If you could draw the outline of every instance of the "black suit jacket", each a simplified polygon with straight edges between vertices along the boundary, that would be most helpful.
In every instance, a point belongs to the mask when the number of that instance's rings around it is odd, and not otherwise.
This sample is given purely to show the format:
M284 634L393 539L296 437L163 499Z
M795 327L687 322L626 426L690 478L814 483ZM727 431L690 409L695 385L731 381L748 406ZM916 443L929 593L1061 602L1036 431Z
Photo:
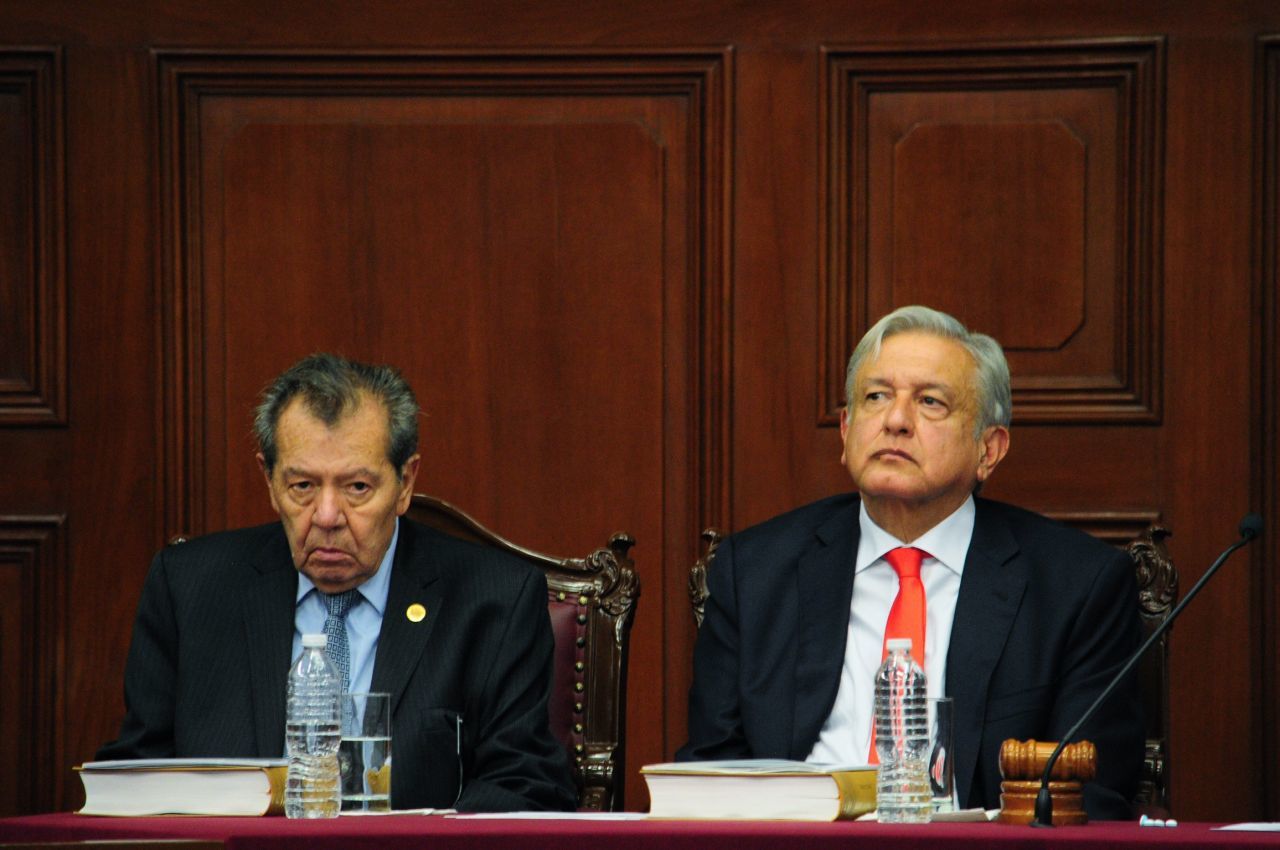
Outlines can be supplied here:
M548 615L545 578L533 567L507 555L401 519L385 613L376 653L371 690L391 692L393 743L392 799L394 808L455 807L461 810L573 809L575 799L565 751L549 732L547 711L553 641ZM103 747L97 758L180 757L280 757L284 751L286 686L292 645L297 578L282 527L278 524L214 534L164 549L155 557L142 594L125 676L126 717L118 740ZM414 624L405 615L412 603L424 605L427 617ZM458 717L462 718L462 753L459 759L456 743Z
M1038 515L978 497L974 532L964 567L948 652L945 692L956 701L955 780L961 806L999 807L998 749L1006 738L1056 741L1074 724L1140 643L1136 582L1131 562L1121 551ZM846 643L859 532L857 494L847 494L811 504L734 535L722 542L709 573L710 596L696 645L694 679L690 694L689 741L676 755L685 760L751 757L805 759L835 703ZM1078 736L1096 742L1099 756L1098 779L1085 787L1086 807L1092 818L1126 818L1141 769L1144 733L1136 677L1130 676Z

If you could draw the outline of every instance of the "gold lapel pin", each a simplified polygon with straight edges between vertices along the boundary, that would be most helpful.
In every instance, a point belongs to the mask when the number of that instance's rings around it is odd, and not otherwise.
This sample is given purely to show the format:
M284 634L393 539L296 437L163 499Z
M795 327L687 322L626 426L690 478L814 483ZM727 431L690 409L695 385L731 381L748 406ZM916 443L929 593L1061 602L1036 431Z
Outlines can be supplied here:
M426 615L426 608L422 605L418 603L413 603L406 609L406 616L409 621L414 623L418 623L425 619Z

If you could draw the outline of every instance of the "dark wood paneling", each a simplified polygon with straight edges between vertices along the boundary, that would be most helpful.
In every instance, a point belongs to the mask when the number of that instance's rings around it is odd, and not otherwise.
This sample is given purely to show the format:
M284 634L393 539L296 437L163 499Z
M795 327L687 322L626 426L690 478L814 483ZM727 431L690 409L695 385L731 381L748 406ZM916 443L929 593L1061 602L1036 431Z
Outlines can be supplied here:
M1259 39L1256 89L1258 95L1255 160L1260 177L1254 202L1258 226L1254 236L1256 280L1253 304L1259 319L1253 333L1255 389L1250 419L1254 424L1251 447L1257 462L1252 504L1264 515L1264 534L1253 548L1254 588L1261 603L1259 630L1262 636L1262 699L1256 707L1254 721L1261 727L1261 750L1273 754L1280 746L1280 691L1280 586L1280 456L1280 369L1276 368L1280 352L1280 232L1280 33ZM1280 766L1275 759L1264 759L1263 771L1269 811L1280 812Z
M14 48L0 46L0 425L60 424L66 421L65 281L63 257L65 240L63 105L61 54L57 48Z
M1136 453L1134 463L1156 463L1163 477L1157 501L1172 532L1170 547L1183 587L1190 587L1235 535L1237 523L1249 509L1251 477L1259 473L1249 449L1251 399L1256 388L1250 375L1251 269L1250 261L1251 201L1258 174L1253 170L1253 36L1213 38L1198 41L1196 49L1169 56L1162 300L1168 325L1163 351L1165 405L1162 427L1144 431L1152 448ZM1180 817L1206 817L1214 811L1264 811L1258 728L1250 718L1261 699L1259 609L1247 558L1237 556L1182 614L1171 640L1173 792ZM1254 729L1249 735L1207 735L1226 721ZM1111 477L1102 479L1110 490L1129 489Z
M63 517L0 515L0 596L6 603L0 606L0 668L6 671L7 686L0 690L0 726L11 731L0 773L0 816L53 809L63 795L63 756L61 729L65 711L64 634L66 611L67 562L61 531Z
M544 551L583 555L623 527L639 541L636 557L644 587L635 627L630 671L639 682L679 682L662 650L667 596L664 565L684 564L685 545L726 487L714 440L722 360L720 260L724 54L371 56L351 57L159 54L171 231L182 235L169 251L172 351L185 353L168 388L173 458L169 476L172 530L205 531L271 519L247 433L250 406L270 376L310 350L331 349L400 367L418 391L424 410L420 489L450 499L510 538ZM672 745L657 722L673 699L661 685L631 690L628 716L642 718L627 741L631 766L659 760ZM643 785L632 778L632 804L644 802Z
M0 12L6 55L23 69L0 93L0 377L19 376L18 427L0 428L0 514L75 517L66 560L70 599L94 601L95 614L48 625L66 643L64 717L40 753L63 777L38 807L77 803L71 763L89 757L119 720L121 665L148 556L171 530L269 517L251 466L247 411L260 382L301 351L325 345L406 365L426 404L424 481L504 532L558 550L596 546L616 527L635 532L642 581L628 729L632 767L681 743L692 627L683 588L703 524L735 528L849 486L830 419L849 346L868 321L898 298L930 298L1010 343L1018 396L1012 451L985 492L1115 535L1158 510L1185 587L1200 575L1253 504L1276 526L1276 59L1280 9L1272 0L1068 4L1036 0L887 4L794 0L731 4L369 0L331 4L131 0L11 4ZM1232 562L1180 620L1172 646L1174 793L1181 819L1264 819L1280 813L1280 779L1273 765L1280 669L1273 541ZM40 287L60 283L35 264L66 239L64 302L38 318ZM43 657L6 658L11 679L58 674ZM66 316L65 353L38 329L49 316ZM971 222L953 210L975 193L987 199ZM67 201L51 237L41 231L62 192ZM1240 725L1232 736L1204 736L1227 718ZM340 309L351 323L305 323ZM421 167L424 155L453 167L443 175Z
M890 296L879 293L878 302L936 304L954 314L967 313L969 324L989 330L1011 355L1017 351L1063 351L1085 327L1086 279L1115 279L1114 270L1108 267L1086 276L1087 174L1088 145L1061 120L964 120L978 110L963 101L944 110L950 116L927 122L910 120L899 137L882 139L891 173L888 210L877 210L871 217L884 219L872 227L874 240L889 244L883 256L870 250L868 261L880 268L867 288L880 291L887 282ZM1111 358L1083 365L1095 371L1112 370ZM976 247L1001 244L998 252Z
M1003 342L1014 374L1014 408L1017 422L1159 422L1160 412L1159 232L1163 85L1163 41L1151 39L1048 42L943 48L928 43L890 50L878 47L826 47L826 284L822 298L824 349L819 422L835 425L848 352L872 320L901 304L924 303L949 312Z

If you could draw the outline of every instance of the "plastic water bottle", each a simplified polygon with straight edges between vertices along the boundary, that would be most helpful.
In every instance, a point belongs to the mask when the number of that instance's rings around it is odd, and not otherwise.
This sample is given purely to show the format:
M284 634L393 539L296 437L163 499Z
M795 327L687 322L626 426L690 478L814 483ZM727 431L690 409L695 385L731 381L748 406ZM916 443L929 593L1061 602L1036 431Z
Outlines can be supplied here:
M338 753L341 734L340 718L341 676L325 653L326 638L325 634L304 634L302 638L302 652L291 666L288 679L286 732L286 750L288 765L285 795L285 813L288 818L328 818L339 816L340 802Z
M889 639L886 644L888 655L876 673L874 697L875 748L880 763L877 776L877 798L878 820L883 823L922 823L930 821L932 796L928 778L927 761L930 740L928 720L926 677L922 667L911 657L911 639Z

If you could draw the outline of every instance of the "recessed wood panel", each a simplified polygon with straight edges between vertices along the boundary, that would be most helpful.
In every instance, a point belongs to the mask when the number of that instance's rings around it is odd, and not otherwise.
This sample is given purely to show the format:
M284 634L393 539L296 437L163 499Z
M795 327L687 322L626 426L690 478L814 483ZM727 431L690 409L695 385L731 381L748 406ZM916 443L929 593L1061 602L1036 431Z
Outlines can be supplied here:
M7 815L52 809L61 797L64 782L63 745L65 674L63 648L66 625L65 595L67 566L60 530L62 517L28 516L0 516L0 597L6 601L0 608L0 669L5 670L6 686L0 690L0 727L11 732L0 767L0 814Z
M65 423L66 392L65 351L64 205L61 71L59 50L52 48L0 48L0 426Z
M1052 351L1066 346L1085 320L1085 223L1086 147L1061 121L992 123L922 123L910 128L896 143L891 158L893 186L889 229L891 252L889 263L893 304L922 303L958 315L991 333L1008 350Z
M1144 40L911 49L827 48L824 235L827 247L820 321L823 340L820 424L834 425L844 383L844 360L871 320L901 305L926 302L1003 341L1014 375L1014 418L1021 422L1157 422L1160 416L1158 274L1161 41Z
M456 503L508 538L543 551L583 556L621 529L634 535L641 588L630 673L640 681L667 682L663 635L669 570L684 573L686 544L725 487L723 461L710 447L724 418L706 398L719 398L722 282L723 55L366 57L356 58L161 55L169 218L179 237L166 252L175 371L169 393L173 531L199 532L272 520L249 432L250 410L264 384L294 360L317 349L399 366L422 402L420 489ZM629 766L661 759L670 747L660 722L668 697L662 686L630 691ZM643 786L632 775L627 800L643 802Z

